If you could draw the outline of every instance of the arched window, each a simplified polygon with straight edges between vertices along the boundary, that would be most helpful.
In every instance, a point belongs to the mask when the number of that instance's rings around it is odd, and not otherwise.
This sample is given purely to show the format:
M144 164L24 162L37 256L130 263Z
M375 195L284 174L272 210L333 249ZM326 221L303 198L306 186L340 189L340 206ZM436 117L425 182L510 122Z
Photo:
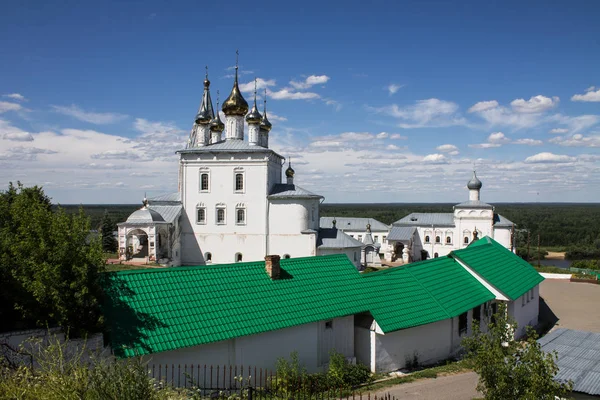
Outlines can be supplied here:
M199 224L206 224L206 209L203 203L199 203L196 208L197 213L196 218L197 216L196 223Z
M446 239L446 244L451 244L452 242L451 236L447 236Z
M438 258L439 256L437 252L435 253L434 254L434 258Z
M441 239L440 236L436 236L435 240L437 244L438 243L441 243Z
M245 211L246 210L241 208L236 210L236 224L240 225L244 225L246 222L246 218Z
M290 255L288 254L284 254L283 258L285 259L289 259L290 257Z
M469 237L467 236L465 236L463 242L464 244L468 244L469 242Z
M425 236L425 243L429 243L430 242L430 238L427 234L427 236Z
M241 253L236 253L235 257L235 261L238 262L242 262L242 258L243 258Z
M244 189L244 177L243 173L236 173L235 176L235 190L238 191L243 191Z
M200 190L203 191L209 191L209 176L208 172L202 172L200 176Z
M216 224L217 224L221 225L226 224L226 209L224 205L220 204L218 204L216 208Z
M205 261L208 263L212 262L212 254L210 252L206 252L205 255Z

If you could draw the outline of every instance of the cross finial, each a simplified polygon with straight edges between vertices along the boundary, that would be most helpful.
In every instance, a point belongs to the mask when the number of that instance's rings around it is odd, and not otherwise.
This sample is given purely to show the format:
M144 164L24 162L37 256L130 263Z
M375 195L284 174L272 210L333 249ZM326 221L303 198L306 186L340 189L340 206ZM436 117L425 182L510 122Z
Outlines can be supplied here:
M236 63L235 67L236 71L238 69L238 65L239 51L240 50L236 49Z
M217 111L219 107L219 97L220 99L219 94L219 90L217 90ZM217 112L218 114L218 111Z
M256 102L257 86L257 77L255 77L254 82L254 96Z
M267 90L265 87L264 94L264 112L266 112L267 95Z
M205 76L207 80L208 78L208 66L205 66Z

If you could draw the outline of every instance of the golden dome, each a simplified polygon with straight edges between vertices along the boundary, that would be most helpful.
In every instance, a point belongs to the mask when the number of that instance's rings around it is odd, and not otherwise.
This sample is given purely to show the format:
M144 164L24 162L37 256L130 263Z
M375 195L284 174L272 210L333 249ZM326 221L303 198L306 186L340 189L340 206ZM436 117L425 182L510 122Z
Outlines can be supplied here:
M236 64L235 71L235 78L233 87L231 92L228 98L223 102L222 110L225 115L235 115L244 116L248 111L248 104L241 94L238 84L238 67Z

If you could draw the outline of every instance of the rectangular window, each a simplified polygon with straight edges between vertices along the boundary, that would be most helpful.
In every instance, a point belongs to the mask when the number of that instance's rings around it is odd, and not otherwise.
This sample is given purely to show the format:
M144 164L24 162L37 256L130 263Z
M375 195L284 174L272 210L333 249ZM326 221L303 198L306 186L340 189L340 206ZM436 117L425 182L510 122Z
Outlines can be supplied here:
M362 241L362 235L358 235L358 240L361 241Z
M464 314L459 315L459 335L462 335L467 333L467 312L463 313Z
M325 329L333 329L333 322L331 319L330 321L326 321L325 324Z
M217 209L216 218L216 223L219 224L225 224L225 209L223 208L219 208Z
M531 289L531 300L535 299L534 298L534 289Z
M242 173L236 173L235 176L235 191L238 192L242 192L244 189L244 174Z
M387 236L383 236L382 239L382 241L385 245L387 238Z
M208 191L209 189L209 174L204 172L205 173L201 173L200 180L200 186L201 191Z
M202 207L203 208L197 208L197 223L200 224L205 224L206 222L206 209Z
M525 306L526 302L526 298L528 298L528 295L526 294L522 296L522 307Z
M479 322L481 318L481 306L476 306L478 307L473 308L472 314L473 318L473 321L479 323Z
M246 223L245 214L245 209L237 209L236 212L236 224L240 225L244 225Z
M379 238L378 237L376 234L374 237L374 243L378 243Z

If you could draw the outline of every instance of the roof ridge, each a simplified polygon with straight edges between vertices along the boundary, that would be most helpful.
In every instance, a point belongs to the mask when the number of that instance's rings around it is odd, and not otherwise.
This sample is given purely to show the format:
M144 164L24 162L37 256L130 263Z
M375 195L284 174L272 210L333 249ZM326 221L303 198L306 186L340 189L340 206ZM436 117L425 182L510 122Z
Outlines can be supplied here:
M409 268L406 268L406 270L418 283L421 287L435 302L444 312L447 316L449 318L453 318L450 314L446 309L437 299L420 281L410 270Z

